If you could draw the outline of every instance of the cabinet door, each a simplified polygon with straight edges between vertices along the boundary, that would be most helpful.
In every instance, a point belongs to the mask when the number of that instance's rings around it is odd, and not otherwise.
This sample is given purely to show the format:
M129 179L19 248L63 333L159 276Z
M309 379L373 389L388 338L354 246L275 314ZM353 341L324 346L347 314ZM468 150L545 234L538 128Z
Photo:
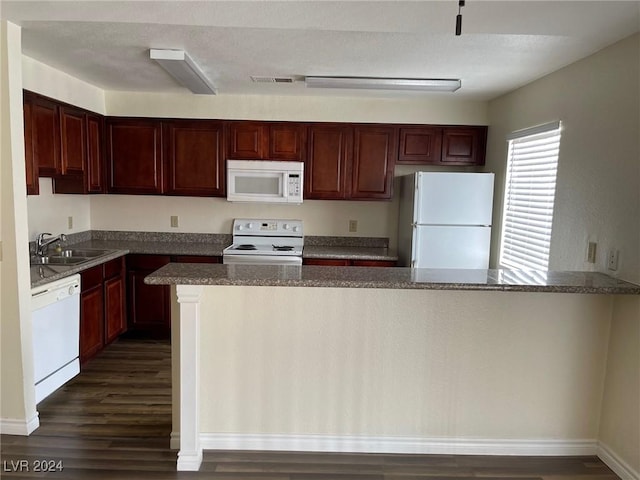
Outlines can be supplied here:
M484 165L485 161L485 154L487 127L481 126L479 127L444 127L443 132L442 155L441 164L472 165Z
M80 352L81 362L86 361L100 351L104 345L104 305L103 282L103 266L99 265L81 272L80 320Z
M246 122L230 122L228 126L228 158L233 159L262 159L265 155L267 139L267 133L263 124L256 122Z
M352 262L348 259L319 259L312 258L308 259L303 259L303 265L329 266L349 266Z
M80 300L80 360L83 362L90 358L102 349L104 341L104 324L103 309L104 301L102 284L82 292Z
M162 145L161 124L159 120L139 119L118 119L112 118L107 121L107 152L108 174L108 193L137 194L163 194Z
M26 181L27 195L39 195L38 170L38 166L34 162L34 152L32 126L32 104L25 99L23 106L24 129L25 141L25 161Z
M398 262L393 261L379 260L353 260L352 263L353 266L377 267L396 267Z
M223 141L223 122L201 121L180 122L176 121L165 125L165 141L167 145L167 177L168 183L166 193L174 195L209 196L225 196L225 165Z
M355 126L354 131L354 149L352 165L352 180L350 197L354 199L390 199L392 195L393 181L393 174L397 152L396 129L392 127L372 126Z
M430 164L439 163L441 158L442 128L420 127L399 127L399 146L398 163L409 164Z
M290 124L270 124L268 128L269 148L267 158L271 160L285 160L302 161L303 137L303 130L302 125L294 123Z
M144 278L169 262L171 257L158 255L129 255L127 259L127 295L129 308L128 313L128 330L135 334L156 338L168 338L170 334L171 319L170 310L170 287L162 285L148 285L144 283Z
M125 313L125 294L124 277L120 275L105 281L104 286L105 325L105 343L110 343L126 330Z
M103 181L104 173L103 147L104 145L103 134L104 124L102 116L89 114L87 117L87 146L86 179L86 189L88 193L104 193L105 189L104 179Z
M34 164L38 166L39 176L50 177L61 174L60 151L60 133L58 113L58 107L56 103L38 97L33 99L31 112L32 118L32 133L33 146Z
M312 199L345 199L347 195L348 183L347 181L351 142L351 130L347 127L326 125L328 126L309 126L307 130L308 145L307 150L308 154L305 164L305 197Z
M65 106L59 106L59 115L61 146L61 171L62 175L76 174L82 175L84 171L86 162L86 114L81 110Z

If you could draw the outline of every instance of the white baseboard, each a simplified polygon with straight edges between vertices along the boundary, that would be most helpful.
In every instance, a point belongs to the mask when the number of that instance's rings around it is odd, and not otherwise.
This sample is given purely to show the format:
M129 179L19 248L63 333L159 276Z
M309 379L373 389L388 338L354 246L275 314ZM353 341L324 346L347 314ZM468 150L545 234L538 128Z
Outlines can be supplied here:
M0 419L0 433L10 435L28 436L39 427L39 416L38 412L36 412L29 420L15 419L8 419L4 418Z
M623 460L607 445L599 441L597 448L597 456L623 480L640 480L640 472L636 471L627 463Z
M206 433L200 435L201 447L206 450L249 450L282 451L333 452L368 453L440 454L489 455L522 455L526 456L553 455L595 455L598 448L597 440L540 440L506 439L464 439L401 437L340 436L326 435L282 435L222 434ZM179 444L179 436L172 434L172 442Z
M201 450L198 454L188 455L183 454L179 453L177 463L177 471L199 471L200 467L203 460L203 455Z

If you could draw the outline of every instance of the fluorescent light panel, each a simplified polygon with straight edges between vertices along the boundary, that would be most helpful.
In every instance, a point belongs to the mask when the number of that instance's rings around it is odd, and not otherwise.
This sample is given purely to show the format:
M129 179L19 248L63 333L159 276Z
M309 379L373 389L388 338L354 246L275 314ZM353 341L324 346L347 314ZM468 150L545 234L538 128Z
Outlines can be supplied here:
M415 90L422 91L442 91L453 92L457 90L461 87L461 80L457 79L420 79L398 78L366 77L338 77L316 76L307 76L305 79L306 86L314 88L340 88L363 89Z
M184 50L150 49L150 58L156 61L180 84L187 88L192 92L198 94L216 94L216 90L211 82L197 65Z

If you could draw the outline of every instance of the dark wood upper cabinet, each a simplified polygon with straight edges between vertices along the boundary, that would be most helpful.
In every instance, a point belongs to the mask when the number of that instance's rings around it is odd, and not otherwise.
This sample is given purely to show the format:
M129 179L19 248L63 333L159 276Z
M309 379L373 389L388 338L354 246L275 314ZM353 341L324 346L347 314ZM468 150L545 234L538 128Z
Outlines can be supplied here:
M59 116L61 147L61 175L75 174L82 175L85 169L87 145L86 140L86 115L84 111L66 106L59 106Z
M164 189L163 184L163 158L161 121L153 119L125 119L112 117L107 119L106 128L108 179L107 193L134 194L162 194Z
M487 126L480 126L476 127L443 127L442 151L441 164L446 165L484 165L485 161L485 154L487 131Z
M86 175L86 188L88 193L104 193L105 189L104 174L104 120L102 116L93 114L87 114L87 150Z
M301 161L303 149L303 134L304 130L301 124L293 123L284 123L280 124L271 124L267 126L268 132L269 147L266 158L273 160L284 160Z
M411 164L435 164L439 163L441 158L442 136L442 128L434 127L399 127L399 144L398 163Z
M395 127L359 125L354 127L354 140L350 198L357 199L390 199L392 195L394 170L397 154L397 131Z
M303 125L295 123L235 121L228 123L228 159L236 159L257 160L261 159L302 161L303 141Z
M233 159L260 159L264 157L266 138L267 133L263 124L255 122L249 122L241 121L239 122L230 122L228 128L228 158Z
M314 199L344 199L348 197L348 172L351 156L351 145L352 131L349 127L338 125L310 125L307 129L307 156L305 164L305 198Z
M27 195L39 195L38 167L35 163L32 128L32 103L25 100L23 108L24 127L25 147L25 159L26 181Z
M60 157L60 134L58 104L54 102L38 96L30 96L31 108L31 133L33 145L33 160L35 165L38 165L38 176L47 177L53 177L62 173Z
M206 196L225 196L225 186L224 128L222 122L204 120L202 121L174 121L164 124L164 137L167 148L166 153L166 172L167 182L166 193L173 195Z

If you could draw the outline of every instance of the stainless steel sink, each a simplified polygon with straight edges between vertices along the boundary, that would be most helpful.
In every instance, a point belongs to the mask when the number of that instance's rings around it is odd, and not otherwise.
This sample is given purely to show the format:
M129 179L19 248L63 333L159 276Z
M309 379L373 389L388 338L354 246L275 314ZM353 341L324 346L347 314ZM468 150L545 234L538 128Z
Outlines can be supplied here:
M90 260L91 258L76 256L45 256L43 257L32 257L31 262L32 265L73 265L85 262Z
M66 249L68 250L63 250L59 256L64 257L77 257L92 258L100 256L106 254L107 250L82 249L81 249Z

